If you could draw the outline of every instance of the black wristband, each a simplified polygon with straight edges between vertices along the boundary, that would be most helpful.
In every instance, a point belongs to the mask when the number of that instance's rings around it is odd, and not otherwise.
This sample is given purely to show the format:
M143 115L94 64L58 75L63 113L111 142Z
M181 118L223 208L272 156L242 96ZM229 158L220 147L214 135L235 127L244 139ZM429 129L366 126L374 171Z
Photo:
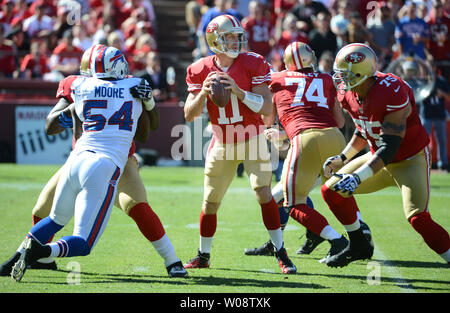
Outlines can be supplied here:
M338 156L341 158L342 162L345 162L347 159L347 157L342 153Z

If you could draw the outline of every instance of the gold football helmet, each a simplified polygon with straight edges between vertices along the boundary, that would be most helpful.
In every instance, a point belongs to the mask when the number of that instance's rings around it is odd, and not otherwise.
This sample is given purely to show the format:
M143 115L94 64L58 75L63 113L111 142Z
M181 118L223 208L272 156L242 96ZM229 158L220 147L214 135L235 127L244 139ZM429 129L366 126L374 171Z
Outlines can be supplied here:
M284 62L287 70L292 71L300 70L307 68L311 68L315 71L316 62L316 58L315 53L307 44L300 42L294 42L289 44L285 50L284 55Z
M368 78L376 75L377 71L378 63L377 57L374 51L367 45L358 43L354 43L345 46L337 53L334 64L333 69L335 73L333 76L333 81L337 89L347 91L363 83Z
M93 76L90 67L90 60L95 51L104 46L104 45L99 44L95 44L89 48L83 53L80 64L80 73L81 75L90 77Z
M242 48L246 45L245 32L241 25L241 23L233 16L225 14L218 16L212 20L208 25L206 31L206 39L209 47L214 53L219 54L223 53L232 58L236 58L239 54ZM226 38L226 34L237 34L239 39L238 40L238 45L237 49L233 49L229 48Z

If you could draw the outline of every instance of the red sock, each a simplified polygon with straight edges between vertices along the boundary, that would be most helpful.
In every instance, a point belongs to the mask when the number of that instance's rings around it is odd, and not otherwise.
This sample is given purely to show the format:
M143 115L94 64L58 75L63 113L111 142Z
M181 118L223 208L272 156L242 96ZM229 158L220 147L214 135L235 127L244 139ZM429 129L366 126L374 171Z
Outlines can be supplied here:
M265 226L267 230L275 230L281 227L280 221L280 217L279 213L278 206L274 199L272 198L269 202L262 204L260 204L261 208L263 221Z
M202 211L201 210L200 219L200 235L203 237L213 237L216 231L217 225L217 214L206 214Z
M141 232L148 240L152 242L160 239L164 236L165 232L164 228L159 218L156 214L151 208L148 203L144 202L137 204L129 210L129 216L134 220Z
M329 225L327 221L324 216L323 216L317 211L313 209L306 204L297 204L291 209L290 216L309 230L313 232L319 236L323 229L328 225Z
M40 220L41 220L43 219L37 216L33 215L32 214L33 226L37 224ZM54 237L54 236L55 235L51 236L47 243L51 243Z
M432 220L430 214L427 212L422 212L410 218L410 222L412 226L423 238L426 244L434 251L438 254L446 253L450 247L450 239L449 235L446 230Z
M328 205L330 209L339 221L344 225L350 225L356 222L357 218L356 212L359 210L357 206L356 202L353 196L346 198L342 196L333 190L329 188L324 184L321 188L323 198Z

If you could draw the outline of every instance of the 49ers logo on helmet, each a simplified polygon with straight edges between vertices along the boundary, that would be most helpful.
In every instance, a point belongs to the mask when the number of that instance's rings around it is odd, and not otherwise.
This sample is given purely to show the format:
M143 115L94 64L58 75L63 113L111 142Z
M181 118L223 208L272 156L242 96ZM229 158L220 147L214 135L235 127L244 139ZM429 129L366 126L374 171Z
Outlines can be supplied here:
M353 52L349 54L345 57L345 61L348 63L359 63L363 61L366 58L364 54L360 52L356 51L358 52Z
M218 24L216 23L210 23L207 28L206 31L208 33L214 32L218 27Z

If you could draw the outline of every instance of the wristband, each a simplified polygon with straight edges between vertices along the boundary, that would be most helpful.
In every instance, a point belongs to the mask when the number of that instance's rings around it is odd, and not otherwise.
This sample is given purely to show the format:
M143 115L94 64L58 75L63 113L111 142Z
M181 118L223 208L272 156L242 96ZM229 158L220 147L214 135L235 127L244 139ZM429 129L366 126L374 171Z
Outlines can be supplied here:
M361 182L371 177L374 173L372 169L369 165L365 164L364 164L356 170L353 174L355 174L359 177Z
M344 162L348 159L347 158L344 153L342 153L338 156L341 158L342 162Z
M155 106L156 105L154 100L152 96L149 100L142 100L143 103L145 108L147 111L151 111Z
M244 99L241 101L254 112L257 113L259 113L264 103L264 98L260 95L246 91L244 92L245 94Z

